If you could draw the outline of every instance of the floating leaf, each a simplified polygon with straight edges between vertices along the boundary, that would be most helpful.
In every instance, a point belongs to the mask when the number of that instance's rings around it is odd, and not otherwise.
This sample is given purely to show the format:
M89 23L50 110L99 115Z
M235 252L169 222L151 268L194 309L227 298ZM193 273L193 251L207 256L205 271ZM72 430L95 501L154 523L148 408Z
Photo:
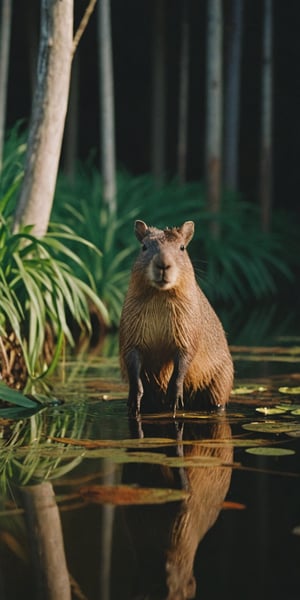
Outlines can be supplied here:
M285 403L287 404L280 404L276 405L276 408L278 408L282 411L287 412L291 411L294 407L296 405L294 405L290 403Z
M247 384L245 385L236 387L232 390L231 395L238 395L249 394L257 392L264 392L268 389L266 387L258 384Z
M231 509L238 510L242 510L246 509L246 505L236 502L228 501L224 501L222 505L222 509L225 510L233 510Z
M190 495L184 490L176 490L165 488L146 488L127 485L104 486L100 485L92 485L80 489L80 495L87 501L92 503L101 504L106 503L116 505L159 504L187 499Z
M242 425L242 428L248 431L253 431L263 433L269 433L273 434L288 433L299 429L299 423L291 422L287 423L283 423L279 421L262 421L258 422L254 422Z
M250 448L246 449L246 452L250 454L262 456L286 456L295 454L294 450L276 447L253 447L255 448Z
M179 443L185 445L200 446L206 448L219 448L238 447L242 447L249 446L249 439L241 438L227 438L229 439L223 438L225 439L215 439L195 440L187 441L185 440ZM257 445L262 445L268 443L266 440L261 438L259 439L251 440L251 443Z
M163 464L170 467L174 467L178 468L185 467L203 467L220 466L224 464L224 461L220 458L216 456L211 456L202 455L198 456L176 457L168 457L164 460Z
M284 413L286 409L284 409L277 407L269 407L265 406L267 407L258 407L255 409L256 411L264 414L264 415L268 415L279 414Z
M300 386L293 387L287 386L281 386L283 387L279 387L278 391L281 393L286 394L300 394Z
M300 437L300 426L298 426L298 429L292 430L294 431L286 432L289 437L292 437L296 438Z
M300 416L300 408L298 408L296 409L291 411L291 414L296 416Z
M88 449L107 448L147 448L163 446L175 445L178 443L175 439L169 438L141 438L117 440L91 440L87 439L83 440L77 440L70 438L66 438L50 437L54 441L60 443L72 445L81 446Z

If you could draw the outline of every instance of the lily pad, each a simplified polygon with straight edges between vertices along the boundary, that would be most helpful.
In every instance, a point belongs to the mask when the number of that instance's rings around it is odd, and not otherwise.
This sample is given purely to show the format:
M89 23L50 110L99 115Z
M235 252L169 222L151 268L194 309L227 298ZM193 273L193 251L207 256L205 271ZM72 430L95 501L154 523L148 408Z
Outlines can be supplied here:
M168 502L180 501L188 498L189 494L184 490L177 490L166 488L146 488L127 485L117 485L113 486L105 485L93 485L80 488L80 494L86 502L98 504L129 505L162 504Z
M238 395L249 394L257 392L264 392L268 389L266 387L258 384L245 384L247 385L239 386L235 387L231 392L231 395Z
M283 387L279 387L278 391L281 393L286 394L299 394L300 396L300 386L291 387L289 386L281 386Z
M286 456L295 454L294 450L276 447L253 447L246 449L246 452L250 454L262 456Z
M298 410L296 409L300 408L300 404L290 404L286 403L288 404L276 404L276 408L281 408L279 409L286 411L284 412L288 412L292 410Z
M242 428L248 431L253 431L262 433L279 434L284 433L288 433L299 429L299 423L291 422L287 423L283 423L279 421L262 421L258 422L254 422L242 425Z
M296 438L300 437L300 427L299 425L298 429L292 430L294 431L287 432L287 435L290 437Z
M255 409L256 411L264 414L264 415L268 415L281 414L285 412L285 409L284 409L277 407L269 407L265 406L267 407L258 407Z

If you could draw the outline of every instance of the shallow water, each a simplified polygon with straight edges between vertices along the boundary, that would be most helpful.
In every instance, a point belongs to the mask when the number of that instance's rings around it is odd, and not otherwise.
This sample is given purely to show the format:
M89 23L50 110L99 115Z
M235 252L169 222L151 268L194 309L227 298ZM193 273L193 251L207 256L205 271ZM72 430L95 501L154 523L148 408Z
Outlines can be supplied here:
M91 600L176 599L191 598L214 600L220 595L231 600L295 600L299 598L300 545L300 352L297 338L266 347L233 347L236 374L235 389L226 413L178 413L175 422L169 413L144 416L140 423L127 420L126 387L120 382L117 358L102 358L85 355L62 363L43 394L49 396L53 403L28 419L2 421L0 545L0 599L7 600L25 598L46 600L85 599Z

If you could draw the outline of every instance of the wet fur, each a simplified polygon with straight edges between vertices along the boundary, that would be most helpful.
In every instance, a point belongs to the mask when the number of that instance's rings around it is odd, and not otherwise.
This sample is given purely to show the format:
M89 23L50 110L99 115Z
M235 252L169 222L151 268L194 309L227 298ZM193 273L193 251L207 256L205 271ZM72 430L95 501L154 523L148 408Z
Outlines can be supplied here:
M145 235L141 234L142 228L136 233L139 240L147 245L146 252L142 249L133 267L127 296L125 300L120 323L120 357L123 376L129 380L129 408L138 413L141 393L143 405L160 405L166 401L172 403L175 412L181 399L174 401L174 394L180 395L177 384L184 370L183 385L183 401L185 405L203 408L210 406L222 406L226 404L232 387L233 371L232 362L222 325L208 301L196 282L194 270L187 252L180 249L188 244L193 232L192 222L188 222L180 228L162 230L144 227ZM166 284L151 280L151 276L160 278L158 266L161 263L166 266L162 276L166 278ZM174 366L179 360L179 374L177 378ZM166 285L166 289L159 289L156 285ZM140 377L140 385L133 379Z

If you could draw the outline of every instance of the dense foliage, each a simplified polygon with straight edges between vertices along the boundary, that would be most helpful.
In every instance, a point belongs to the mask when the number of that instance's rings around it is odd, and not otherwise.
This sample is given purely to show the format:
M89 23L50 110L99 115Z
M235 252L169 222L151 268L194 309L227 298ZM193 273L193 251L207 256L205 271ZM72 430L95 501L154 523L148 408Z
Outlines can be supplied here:
M149 175L134 177L121 170L118 175L118 215L110 216L101 195L102 182L98 169L90 162L79 166L72 181L61 172L58 179L51 224L47 235L40 239L35 238L28 227L12 233L12 218L22 174L22 166L25 144L18 127L10 132L6 142L0 188L0 284L1 298L0 321L0 341L14 332L24 355L27 372L36 376L42 374L55 359L55 355L47 359L44 350L49 330L56 343L57 353L63 340L73 343L73 326L75 321L87 334L91 329L91 306L95 307L103 322L117 327L131 267L139 246L133 234L134 219L139 218L159 227L177 225L192 218L196 224L195 238L190 245L190 252L200 284L213 303L238 307L242 305L280 295L292 281L298 265L299 241L293 222L282 215L275 215L272 234L262 233L259 227L259 215L255 206L229 194L224 194L222 208L218 217L220 234L217 239L211 232L212 215L207 211L203 185L197 182L182 185L174 180L159 187Z
M111 220L101 197L101 177L99 171L90 164L78 165L77 174L72 182L61 173L58 181L54 211L56 221L67 223L79 234L100 248L103 253L100 258L96 255L91 256L88 248L82 248L81 258L88 264L95 278L98 292L108 308L112 323L117 325L132 263L138 250L138 244L133 233L133 221L138 218L158 227L179 225L186 220L194 220L196 225L195 237L190 246L190 254L201 286L212 302L216 304L233 303L239 305L280 295L293 281L299 253L299 244L297 232L292 220L275 214L273 233L265 234L260 230L258 207L235 196L224 193L222 209L218 217L221 235L216 239L211 232L212 215L207 210L203 185L197 182L180 185L175 179L159 188L150 175L134 177L123 171L118 173L118 215Z
M109 321L107 310L96 293L93 277L85 264L69 246L70 241L80 246L86 246L100 257L100 251L89 242L79 237L66 225L51 225L47 234L41 240L32 235L30 226L24 227L16 232L12 232L12 219L17 188L22 177L22 166L16 159L23 153L23 144L17 144L14 153L10 152L11 144L17 140L15 130L8 142L5 155L0 200L0 292L1 296L0 315L0 332L2 377L12 383L10 377L15 366L13 356L21 354L20 360L25 362L24 369L32 376L39 376L55 363L55 359L64 340L73 343L71 324L75 322L88 334L91 328L89 303L93 303L105 322ZM45 356L45 346L49 340L52 347ZM16 371L20 377L21 364ZM57 351L53 353L53 341Z

